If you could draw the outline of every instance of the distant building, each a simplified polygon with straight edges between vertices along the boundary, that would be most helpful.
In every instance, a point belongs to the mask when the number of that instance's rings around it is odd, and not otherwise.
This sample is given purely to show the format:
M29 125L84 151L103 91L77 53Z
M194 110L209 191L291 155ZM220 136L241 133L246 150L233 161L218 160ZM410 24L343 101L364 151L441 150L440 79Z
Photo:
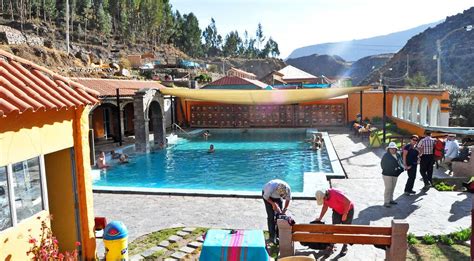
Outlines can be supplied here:
M226 76L222 78L221 78L202 87L202 89L232 89L255 90L259 90L264 89L268 87L268 84L262 82L257 80L232 76Z
M289 84L305 84L318 83L318 77L308 73L293 66L289 65L278 71L278 73L283 74L282 80Z
M256 80L256 75L252 73L248 72L232 67L232 68L227 71L226 74L228 76L232 76L249 79L254 80Z
M277 71L273 71L271 72L260 79L260 81L261 81L270 85L281 84L286 84L287 82L283 80L283 76L285 75Z

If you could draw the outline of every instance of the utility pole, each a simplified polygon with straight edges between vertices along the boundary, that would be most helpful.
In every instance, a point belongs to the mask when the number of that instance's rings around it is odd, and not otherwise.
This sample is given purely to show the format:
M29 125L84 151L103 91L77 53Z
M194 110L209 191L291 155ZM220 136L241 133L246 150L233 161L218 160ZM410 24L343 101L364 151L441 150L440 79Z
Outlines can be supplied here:
M70 52L69 39L69 0L66 0L66 19L65 17L66 23L66 38L67 54L71 53Z
M441 84L441 41L439 38L436 42L437 48L437 82L437 87L440 88Z
M407 61L406 68L407 66L407 71L406 74L408 79L409 77L409 56L407 53Z

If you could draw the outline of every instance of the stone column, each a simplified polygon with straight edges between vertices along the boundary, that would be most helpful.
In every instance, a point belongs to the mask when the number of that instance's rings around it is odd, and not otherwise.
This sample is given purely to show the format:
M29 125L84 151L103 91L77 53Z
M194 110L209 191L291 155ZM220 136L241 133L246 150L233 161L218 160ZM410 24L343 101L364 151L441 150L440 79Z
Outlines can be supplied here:
M443 112L443 111L440 113L439 126L447 126L445 127L449 126L449 119L450 115L449 111L447 112Z
M146 93L146 90L141 90L136 92L134 96L134 120L135 142L135 150L138 152L147 153L150 151L149 140L149 122L148 115L146 115L147 109L145 104L144 97Z
M292 228L289 224L288 221L282 219L278 219L277 222L278 227L279 231L279 247L280 253L279 257L293 256L294 254L294 244L292 240Z
M407 241L407 233L409 228L409 224L404 220L399 220L393 219L392 223L391 244L389 249L386 250L386 259L389 261L405 261L407 253L408 246Z
M122 109L121 107L119 111L120 127L120 131L122 140L124 140L125 135L124 134L125 127L124 124L124 111L123 106Z

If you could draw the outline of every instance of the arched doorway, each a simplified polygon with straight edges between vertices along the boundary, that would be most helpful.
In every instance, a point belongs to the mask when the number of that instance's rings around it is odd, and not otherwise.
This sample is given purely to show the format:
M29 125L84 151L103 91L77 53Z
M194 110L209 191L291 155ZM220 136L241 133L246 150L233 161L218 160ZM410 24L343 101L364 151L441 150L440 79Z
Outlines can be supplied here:
M430 126L437 126L439 125L440 113L440 103L438 99L433 99L431 103L430 110Z
M125 136L129 136L134 135L134 107L133 102L129 102L124 105L122 111L123 109L123 122L124 134Z
M411 101L410 97L406 97L405 101L405 105L404 114L405 112L404 119L406 119L407 121L411 121Z
M398 102L398 117L402 119L404 118L404 101L402 96L400 96Z
M398 97L395 95L392 100L392 115L393 117L397 117L398 115Z
M94 139L114 139L118 138L119 130L118 126L118 122L117 105L110 103L102 103L101 105L96 107L95 109L90 112L92 115L92 126L94 133Z
M149 132L154 134L153 135L154 139L154 145L158 145L163 142L164 144L165 136L164 121L163 112L161 107L158 101L152 101L149 106L148 110L149 128Z
M419 101L417 97L414 97L412 105L412 121L419 124L420 122L420 116Z
M420 114L420 121L421 125L428 125L428 100L427 98L423 98L421 103Z

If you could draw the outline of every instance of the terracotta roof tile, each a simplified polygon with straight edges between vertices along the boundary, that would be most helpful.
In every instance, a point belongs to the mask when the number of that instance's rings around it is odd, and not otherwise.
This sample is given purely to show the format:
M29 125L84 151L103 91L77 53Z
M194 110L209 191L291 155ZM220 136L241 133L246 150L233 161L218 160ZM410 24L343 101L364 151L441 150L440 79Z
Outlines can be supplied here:
M257 80L253 80L245 78L242 78L234 76L226 76L217 80L206 85L207 86L216 86L237 85L254 85L261 88L265 88L269 85ZM206 86L202 87L205 88L205 87Z
M116 88L120 89L120 96L130 96L134 95L136 91L141 89L146 88L162 89L166 87L156 81L130 80L109 79L93 78L72 78L76 81L81 84L98 92L100 96L104 97L107 96L116 96Z
M74 108L79 106L92 105L98 103L98 99L96 97L99 93L80 84L76 83L45 68L4 51L0 50L0 117L6 117L12 113L16 113L20 114L28 110L35 111L56 110Z

